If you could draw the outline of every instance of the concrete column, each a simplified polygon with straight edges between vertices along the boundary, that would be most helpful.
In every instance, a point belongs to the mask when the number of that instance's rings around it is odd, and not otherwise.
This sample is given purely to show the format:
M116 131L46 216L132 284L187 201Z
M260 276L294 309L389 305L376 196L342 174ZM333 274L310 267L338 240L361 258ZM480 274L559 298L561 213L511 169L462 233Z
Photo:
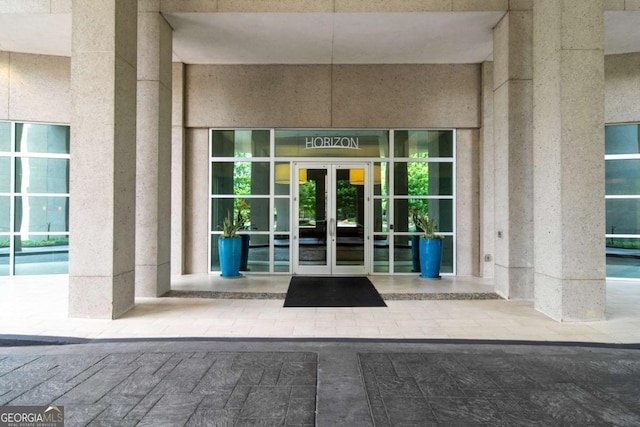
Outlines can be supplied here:
M185 217L184 228L185 250L184 254L185 268L185 273L206 273L210 271L211 262L207 255L208 253L209 220L208 216L210 207L209 178L209 130L202 128L187 128L185 134L185 167L186 171L185 180ZM211 224L215 231L218 224Z
M171 275L184 275L184 239L183 235L184 207L184 177L185 171L184 140L185 136L184 119L184 73L185 67L183 63L173 63L172 96L172 116L171 179Z
M135 246L136 71L137 5L135 1L107 0L96 2L92 0L73 0L71 80L72 105L71 122L70 219L69 312L70 317L117 318L134 306Z
M603 319L605 304L605 246L604 111L603 0L539 0L534 5L534 87L535 235L535 308L558 321L582 321Z
M533 299L533 170L532 155L533 134L532 121L533 115L532 12L528 10L509 11L494 30L494 116L495 208L495 280L496 292L508 299Z
M482 125L480 131L479 164L481 168L479 173L480 183L479 187L480 195L480 248L479 252L480 260L480 276L486 278L494 278L495 238L494 213L495 195L494 138L493 125L493 61L487 61L482 64Z
M458 129L456 144L456 191L457 199L456 210L456 221L457 259L456 261L457 275L464 276L477 276L479 272L479 205L478 201L479 195L478 158L479 135L477 129Z
M170 290L171 220L171 151L172 117L171 112L172 94L172 29L159 12L159 5L152 2L140 10L138 16L138 81L137 122L136 227L136 296L145 297L153 297L160 296Z

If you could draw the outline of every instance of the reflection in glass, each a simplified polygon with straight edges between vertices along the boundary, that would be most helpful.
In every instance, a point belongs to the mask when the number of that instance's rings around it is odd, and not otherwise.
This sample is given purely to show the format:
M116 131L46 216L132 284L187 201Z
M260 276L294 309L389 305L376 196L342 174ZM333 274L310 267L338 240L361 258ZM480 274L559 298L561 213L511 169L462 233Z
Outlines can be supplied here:
M453 195L453 163L449 162L442 163L436 162L395 162L394 181L394 189L396 195Z
M336 186L337 192L335 196L336 206L336 265L364 265L364 192L365 170L360 168L336 169Z
M413 218L414 212L421 212L436 220L436 227L438 232L453 232L453 199L396 199L394 204L395 216L394 230L398 232L413 232L417 231Z
M414 255L413 236L401 235L403 236L396 236L394 244L394 271L398 273L406 273L415 272L414 267ZM453 236L444 236L443 243L443 252L441 264L441 273L448 274L453 273L454 260L453 251ZM419 251L417 255L419 256Z
M70 126L21 123L17 123L15 127L16 135L16 151L23 153L69 154L70 138Z
M270 134L269 130L211 130L211 157L270 157Z
M7 122L0 122L0 152L11 152L11 123Z
M270 263L269 252L269 235L256 235L254 234L250 236L248 256L248 270L254 272L268 272Z
M10 164L11 166L11 161L10 157L4 157L0 156L0 193L5 193L10 192L11 188L10 185L11 169Z
M640 234L640 199L606 199L606 234Z
M69 231L68 207L69 197L31 197L15 196L15 205L14 231L24 233L43 232L64 232Z
M211 171L212 183L211 188L214 195L269 195L270 166L268 162L213 162L211 166Z
M0 276L9 276L9 252L10 248L9 243L10 243L10 239L9 235L4 235L0 234Z
M275 198L274 201L275 206L274 213L274 230L277 232L290 232L290 200L287 198Z
M374 238L374 272L378 272L383 273L389 272L390 265L389 262L389 249L388 236L384 235L375 235Z
M373 169L374 179L374 195L379 196L381 195L384 196L389 194L389 190L388 186L389 180L389 167L387 162L383 162L379 163L374 163Z
M384 232L388 231L388 213L387 215L388 207L388 199L374 199L374 225L373 232Z
M640 278L640 238L625 238L607 237L606 240L606 277L631 278Z
M276 162L275 165L275 195L289 195L290 191L291 167L290 162ZM306 170L303 177L301 170L300 174L300 178L302 181L306 180Z
M606 160L606 195L640 195L640 159L618 159L614 160Z
M605 155L622 154L640 154L640 125L636 124L628 124L626 125L607 125L605 128Z
M434 158L453 158L453 130L398 130L394 132L394 151L395 157Z
M0 196L0 233L6 233L10 232L10 196Z
M52 193L65 194L69 192L69 159L25 158L16 158L16 172L15 191L22 193Z
M275 257L274 264L274 272L290 272L290 237L287 233L287 235L275 235L274 244L274 253Z
M15 258L14 271L16 275L62 274L68 274L68 253L69 249L68 236L60 236L30 235L28 240L24 240L19 236L15 236L14 240Z
M327 265L327 202L326 197L327 173L327 169L307 169L307 181L298 183L299 187L299 206L298 215L299 237L298 242L299 246L298 250L300 265Z
M269 209L269 198L227 198L223 199L219 198L213 198L211 204L211 232L221 231L224 218L230 215L237 215L240 208L242 205L242 214L244 222L244 230L251 231L269 231L269 216L265 214Z

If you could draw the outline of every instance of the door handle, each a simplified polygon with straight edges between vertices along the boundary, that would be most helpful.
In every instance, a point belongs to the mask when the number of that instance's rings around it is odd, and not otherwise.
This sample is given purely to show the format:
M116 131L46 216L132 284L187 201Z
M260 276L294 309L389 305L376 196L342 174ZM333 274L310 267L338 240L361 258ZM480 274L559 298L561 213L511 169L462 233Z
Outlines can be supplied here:
M331 218L329 224L329 233L331 237L335 236L335 231L336 222L335 218Z

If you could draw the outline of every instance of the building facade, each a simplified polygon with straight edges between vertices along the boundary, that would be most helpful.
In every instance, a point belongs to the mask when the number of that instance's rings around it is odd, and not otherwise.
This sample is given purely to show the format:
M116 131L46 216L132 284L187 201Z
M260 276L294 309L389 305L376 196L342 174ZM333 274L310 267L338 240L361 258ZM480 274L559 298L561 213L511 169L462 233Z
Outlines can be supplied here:
M23 255L21 241L67 239L71 316L115 318L132 308L135 296L159 296L170 290L170 275L217 271L217 237L223 217L244 207L249 237L248 270L265 274L412 274L412 237L418 233L411 217L418 208L437 218L445 240L444 273L494 278L496 292L506 298L533 299L536 309L561 322L603 319L607 276L638 277L639 201L640 44L605 46L611 35L630 27L629 40L638 40L640 1L631 0L555 1L455 0L367 2L352 0L250 2L237 0L137 1L33 1L0 4L4 26L37 25L51 32L39 43L8 30L0 36L0 163L4 180L0 186L0 241L6 240L6 274L21 274L15 264ZM51 164L43 176L52 185L34 191L19 187L18 163L28 165L34 156ZM45 133L65 132L70 148L27 149L21 129L43 127ZM421 32L413 26L425 21L446 35L419 43L393 31L376 40L376 28ZM445 27L462 34L466 24L489 37L489 47L480 43L452 58L446 52L464 47ZM311 27L316 35L329 28L331 51L307 44L285 62L279 54L293 51ZM398 37L408 53L397 57L379 41ZM275 48L255 35L276 33L285 28ZM40 228L24 226L22 206L32 206L29 216ZM348 44L364 34L378 42L372 46ZM216 46L214 59L198 43ZM54 180L68 173L68 189Z

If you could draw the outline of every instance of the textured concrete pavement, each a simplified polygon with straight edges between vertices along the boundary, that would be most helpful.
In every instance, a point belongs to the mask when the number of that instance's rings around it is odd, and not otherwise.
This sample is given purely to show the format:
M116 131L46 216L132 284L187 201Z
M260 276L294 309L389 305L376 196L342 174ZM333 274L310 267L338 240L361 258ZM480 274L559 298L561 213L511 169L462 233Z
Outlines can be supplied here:
M87 341L83 344L32 346L15 346L18 342L0 338L0 394L0 405L64 405L66 426L245 426L249 425L326 426L437 426L441 425L540 426L640 426L640 351L637 345L628 346L454 341L292 340L155 340Z

